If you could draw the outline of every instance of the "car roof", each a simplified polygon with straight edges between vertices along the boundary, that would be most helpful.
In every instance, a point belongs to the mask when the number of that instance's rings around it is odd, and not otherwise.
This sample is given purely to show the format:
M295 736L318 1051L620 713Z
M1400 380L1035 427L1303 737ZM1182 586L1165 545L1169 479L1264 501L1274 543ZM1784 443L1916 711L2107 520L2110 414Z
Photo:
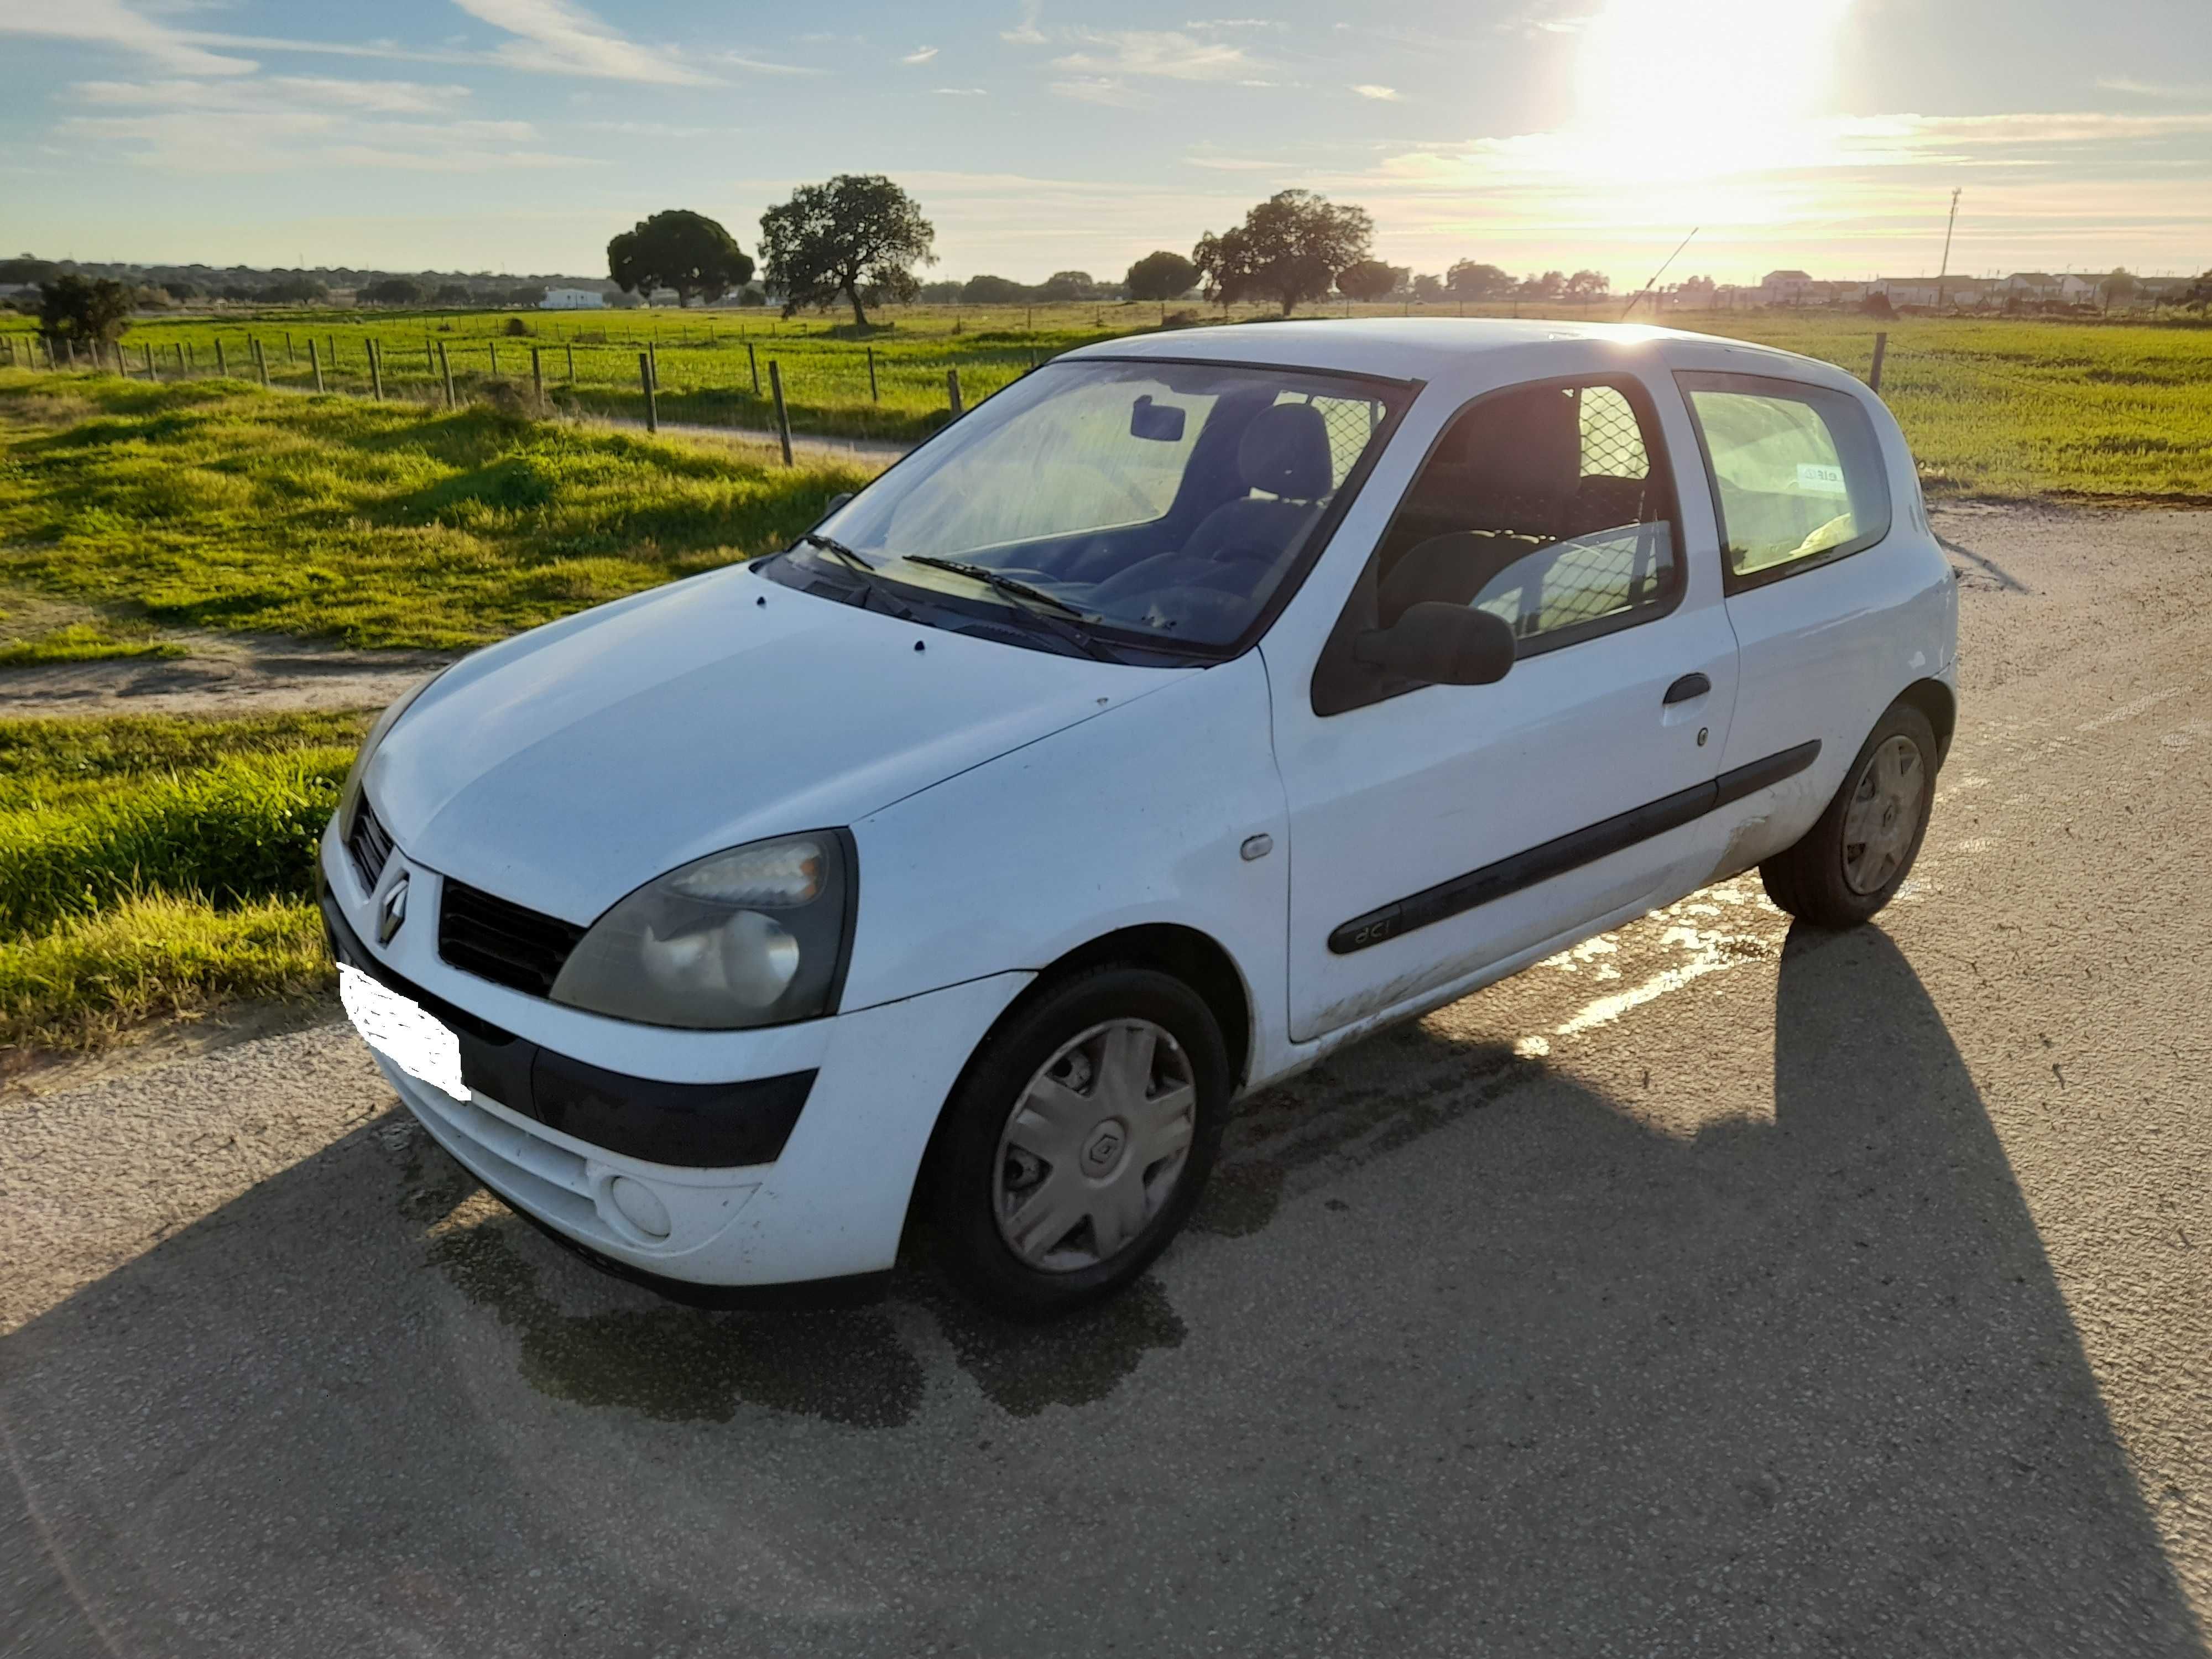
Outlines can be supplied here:
M1064 353L1057 361L1088 358L1157 358L1257 364L1369 374L1403 380L1434 380L1446 365L1469 368L1483 358L1510 354L1515 372L1524 372L1548 342L1576 342L1610 349L1629 362L1658 357L1678 366L1724 368L1829 384L1845 378L1833 365L1751 343L1647 325L1532 319L1426 318L1316 319L1164 330L1102 341ZM1710 356L1717 351L1741 361L1725 363Z

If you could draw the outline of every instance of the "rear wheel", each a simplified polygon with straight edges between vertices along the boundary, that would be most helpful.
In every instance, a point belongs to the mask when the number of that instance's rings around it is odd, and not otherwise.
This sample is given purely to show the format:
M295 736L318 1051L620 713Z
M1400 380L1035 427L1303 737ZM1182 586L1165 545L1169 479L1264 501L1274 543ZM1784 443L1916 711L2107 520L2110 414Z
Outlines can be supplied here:
M1862 924L1884 908L1905 881L1921 847L1932 811L1937 749L1932 728L1922 712L1901 702L1889 708L1856 757L1843 785L1814 828L1796 845L1759 866L1768 896L1784 911L1818 926L1840 929Z
M933 1207L946 1269L964 1291L995 1310L1020 1317L1048 1317L1110 1293L1139 1275L1182 1226L1195 1205L1218 1149L1231 1085L1224 1043L1206 1002L1178 979L1151 969L1110 967L1085 971L1044 992L989 1039L949 1103L933 1174Z

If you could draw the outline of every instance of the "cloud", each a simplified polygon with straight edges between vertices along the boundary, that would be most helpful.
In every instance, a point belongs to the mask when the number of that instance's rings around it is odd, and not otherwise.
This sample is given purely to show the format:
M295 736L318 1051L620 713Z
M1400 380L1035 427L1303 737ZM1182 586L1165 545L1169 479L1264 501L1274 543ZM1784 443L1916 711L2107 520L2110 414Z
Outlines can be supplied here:
M933 46L924 46L902 57L900 60L904 64L921 64L927 63L937 56L939 49Z
M482 171L597 163L531 149L541 134L529 119L478 119L453 113L471 94L466 88L401 82L346 82L323 77L280 76L212 80L95 81L76 83L69 91L79 103L100 112L73 115L59 123L57 133L82 143L112 148L120 159L167 172L214 176L381 166L415 171Z
M2166 99L2192 99L2212 98L2212 82L2181 83L2148 82L2125 76L2103 76L2095 82L2097 88L2137 96Z
M734 136L744 130L740 128L695 125L681 125L647 120L593 120L569 124L578 130L656 139L688 139L715 136Z
M963 97L981 97L988 95L986 88L973 87L957 87L941 86L933 89L937 95Z
M1048 83L1048 91L1060 97L1113 107L1133 107L1149 101L1145 94L1114 77L1097 76L1057 81Z
M1279 20L1250 17L1237 17L1187 21L1183 26L1186 29L1214 29L1282 28L1287 25Z
M1205 155L1188 155L1182 158L1185 165L1212 170L1232 172L1262 172L1277 170L1280 164L1272 161L1249 158Z
M246 74L258 67L253 61L209 52L186 34L131 9L118 0L0 0L0 34L22 34L113 46L149 57L175 73L195 76Z
M1351 86L1349 89L1364 99L1389 102L1401 101L1401 95L1395 88L1384 85L1371 83L1358 83Z
M1075 37L1088 49L1054 58L1054 68L1095 76L1136 76L1193 81L1232 81L1246 78L1261 67L1241 47L1219 41L1201 40L1178 31L1083 31Z
M510 67L539 72L568 74L651 84L702 86L717 84L715 78L690 67L669 49L643 46L628 40L589 12L567 0L453 0L460 10L516 38L498 47L497 58Z
M1017 45L1042 45L1048 39L1040 27L1041 0L1025 0L1020 9L1019 20L1014 27L1001 32L1000 40Z
M91 105L212 109L239 109L292 104L324 105L380 114L438 114L471 94L466 86L432 85L401 81L353 81L317 76L276 76L206 81L179 79L146 82L92 81L75 83L70 90L81 101Z

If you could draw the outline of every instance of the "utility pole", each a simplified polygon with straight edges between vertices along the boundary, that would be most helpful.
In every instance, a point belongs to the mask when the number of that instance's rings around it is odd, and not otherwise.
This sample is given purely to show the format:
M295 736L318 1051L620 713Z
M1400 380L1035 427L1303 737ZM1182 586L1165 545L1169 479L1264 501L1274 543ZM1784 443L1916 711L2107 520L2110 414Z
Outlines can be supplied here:
M1944 284L1948 273L1948 263L1954 226L1958 204L1962 189L1955 187L1952 194L1944 246L1936 297L1936 308L1939 313L1942 309Z

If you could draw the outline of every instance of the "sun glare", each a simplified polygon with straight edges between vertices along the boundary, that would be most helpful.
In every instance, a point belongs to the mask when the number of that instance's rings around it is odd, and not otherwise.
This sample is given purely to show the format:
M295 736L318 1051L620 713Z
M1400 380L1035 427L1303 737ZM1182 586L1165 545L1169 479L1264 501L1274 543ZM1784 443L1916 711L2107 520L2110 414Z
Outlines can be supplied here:
M1836 39L1850 0L1806 0L1779 9L1756 0L1613 0L1583 32L1577 78L1577 169L1613 179L1695 185L1735 174L1805 165L1826 155L1832 144L1820 118L1832 82Z

